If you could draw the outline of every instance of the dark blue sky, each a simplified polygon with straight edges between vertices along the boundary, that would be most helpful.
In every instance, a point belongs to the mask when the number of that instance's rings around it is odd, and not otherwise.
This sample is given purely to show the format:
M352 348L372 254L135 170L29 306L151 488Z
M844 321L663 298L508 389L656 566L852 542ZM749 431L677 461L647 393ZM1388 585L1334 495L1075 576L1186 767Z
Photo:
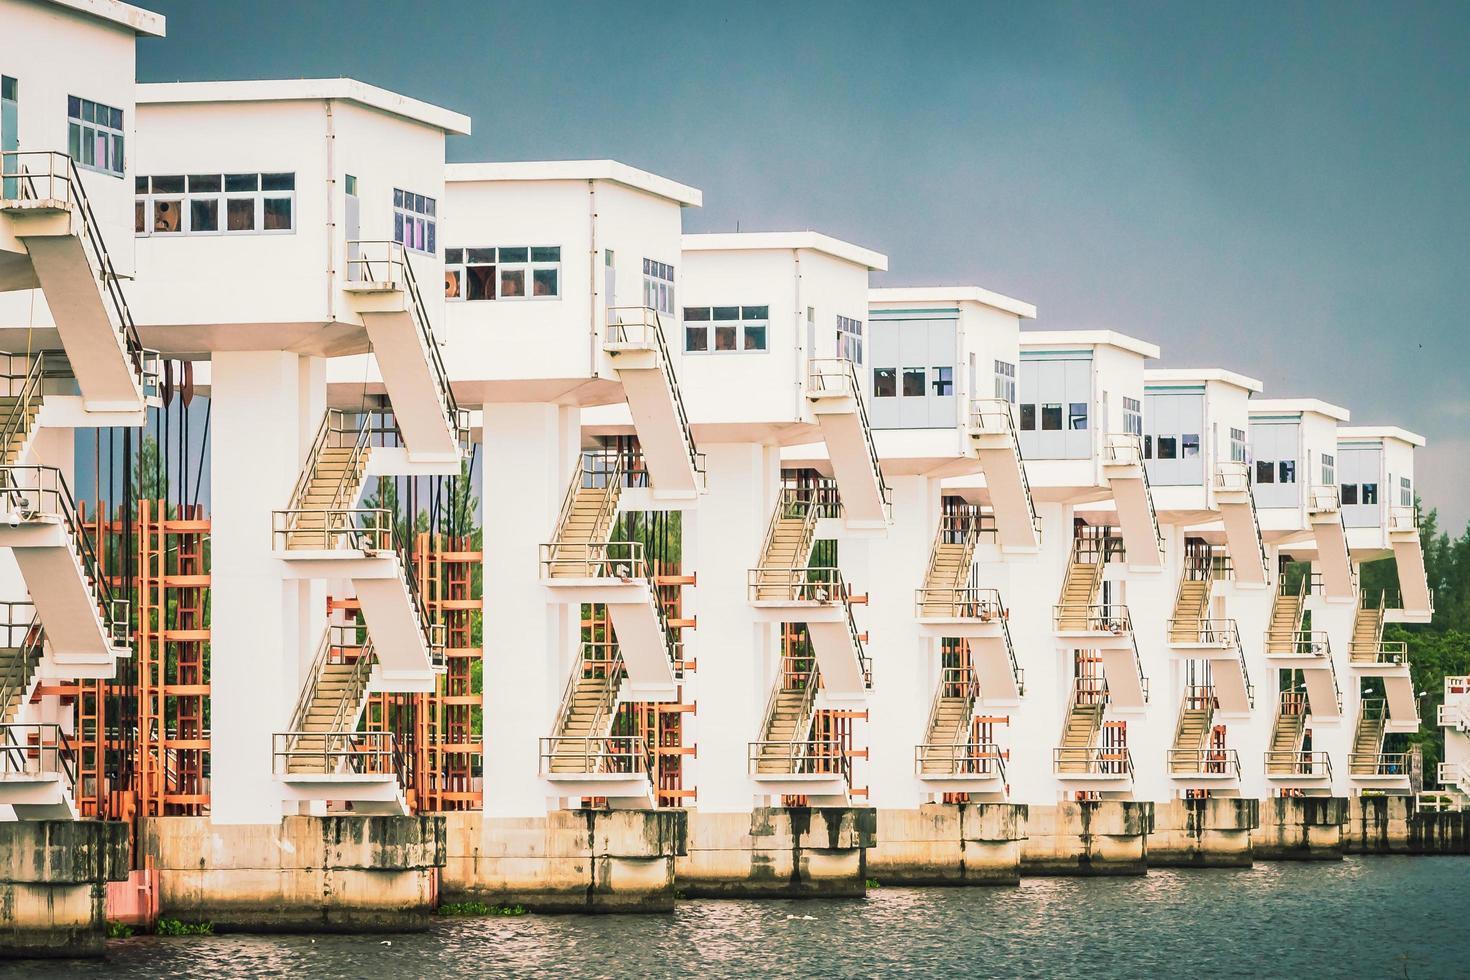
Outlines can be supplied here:
M1083 4L571 3L402 2L141 0L169 17L169 39L140 43L139 76L145 80L351 76L472 115L475 135L450 142L451 160L613 157L703 188L706 206L686 216L688 231L814 228L887 252L892 268L881 284L973 282L1038 304L1038 328L1111 327L1160 343L1166 366L1220 365L1265 380L1269 396L1312 395L1349 406L1357 423L1398 423L1432 440L1417 462L1423 495L1458 527L1470 517L1470 346L1461 299L1469 262L1466 162L1470 151L1470 3Z

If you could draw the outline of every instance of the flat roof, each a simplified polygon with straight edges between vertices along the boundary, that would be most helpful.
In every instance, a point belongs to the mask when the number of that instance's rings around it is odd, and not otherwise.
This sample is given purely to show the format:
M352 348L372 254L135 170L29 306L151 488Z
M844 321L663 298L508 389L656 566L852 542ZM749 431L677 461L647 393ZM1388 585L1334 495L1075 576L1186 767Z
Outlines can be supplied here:
M1257 415L1291 413L1316 413L1333 419L1339 422L1348 422L1351 414L1347 409L1313 398L1284 398L1277 399L1253 400L1250 405L1250 415Z
M165 36L166 19L163 15L117 0L45 0L51 4L71 10L131 29L137 35L160 37Z
M793 232L750 232L687 234L682 237L683 251L795 250L802 249L820 252L877 271L886 271L888 267L887 255L813 231Z
M1218 382L1228 384L1252 392L1260 393L1263 389L1263 383L1258 380L1223 369L1207 368L1203 369L1145 369L1145 382L1178 383Z
M1161 349L1154 344L1110 330L1040 331L1024 331L1020 333L1020 348L1047 346L1111 346L1141 355L1146 358L1159 358Z
M1396 426L1354 426L1352 427L1339 427L1338 432L1339 440L1350 439L1394 439L1418 447L1426 446L1425 437Z
M877 303L928 303L971 302L991 307L1024 318L1034 319L1036 315L1036 306L977 286L907 286L873 288L869 290L869 305Z
M446 173L446 182L504 181L605 180L668 199L688 207L702 207L702 194L700 190L661 176L612 160L565 160L553 161L476 162L449 164Z
M146 83L137 85L137 101L139 105L154 104L341 100L352 102L443 130L446 134L467 135L471 132L471 121L468 116L349 78L329 79L287 79Z

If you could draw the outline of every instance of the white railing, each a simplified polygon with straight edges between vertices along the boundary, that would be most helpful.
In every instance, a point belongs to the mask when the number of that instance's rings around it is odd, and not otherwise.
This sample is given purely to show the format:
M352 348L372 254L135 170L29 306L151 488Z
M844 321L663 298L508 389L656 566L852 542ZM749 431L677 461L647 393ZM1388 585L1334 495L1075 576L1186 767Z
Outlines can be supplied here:
M561 774L592 774L642 776L651 778L653 767L650 748L644 736L552 736L539 739L540 773L542 777Z
M1108 776L1125 777L1131 781L1134 776L1134 766L1130 749L1121 747L1057 747L1053 749L1053 769L1055 774L1064 776L1071 775Z
M1266 750L1265 755L1265 765L1266 773L1271 776L1298 776L1330 779L1332 775L1331 759L1326 751Z
M1196 775L1229 777L1237 779L1241 778L1241 767L1237 750L1212 748L1196 749L1169 748L1168 753L1168 762L1169 770L1172 775Z
M1340 497L1339 488L1334 485L1313 485L1309 492L1309 513L1340 513Z
M964 740L953 743L926 743L915 746L915 774L921 777L957 777L961 776L980 777L991 777L1003 784L1006 778L1003 752L996 743Z

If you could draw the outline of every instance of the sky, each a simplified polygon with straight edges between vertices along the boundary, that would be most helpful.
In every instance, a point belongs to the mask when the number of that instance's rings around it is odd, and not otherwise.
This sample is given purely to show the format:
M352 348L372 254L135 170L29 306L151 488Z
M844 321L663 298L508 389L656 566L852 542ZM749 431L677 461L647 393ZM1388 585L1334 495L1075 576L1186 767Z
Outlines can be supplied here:
M1324 2L1178 4L706 2L492 3L481 0L257 0L249 4L178 0L141 0L168 17L168 39L139 42L140 80L349 76L471 115L475 134L449 141L451 161L614 158L703 189L705 206L685 213L686 231L816 229L884 252L891 264L875 285L975 284L1036 304L1036 329L1112 328L1161 345L1160 367L1225 367L1265 382L1265 397L1317 397L1351 409L1354 424L1398 424L1430 440L1415 460L1420 494L1457 530L1470 516L1470 342L1462 297L1469 268L1470 4Z

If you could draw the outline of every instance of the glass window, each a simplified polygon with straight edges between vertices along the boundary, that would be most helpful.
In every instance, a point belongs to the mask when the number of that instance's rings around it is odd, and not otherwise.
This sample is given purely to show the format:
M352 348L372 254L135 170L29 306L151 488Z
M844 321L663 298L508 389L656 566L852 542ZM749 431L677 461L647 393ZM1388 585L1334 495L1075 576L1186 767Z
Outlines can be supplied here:
M1411 478L1401 477L1399 482L1400 498L1400 506L1408 507L1414 505Z
M765 324L757 324L746 321L743 325L744 333L744 349L762 351L766 349L766 333L767 329Z
M875 368L873 372L873 391L874 397L895 397L897 392L897 370L893 368Z
M228 198L226 204L227 222L226 231L253 231L255 227L255 198Z
M1335 460L1333 456L1328 454L1323 454L1321 458L1322 485L1330 486L1336 483L1335 474Z
M674 308L674 266L644 257L643 263L644 279L644 305L661 313L673 314Z
M1174 436L1169 436L1159 435L1157 438L1158 460L1172 460L1178 458L1178 439Z
M203 234L269 232L294 232L295 173L255 174L207 174L140 176L135 179L136 205L135 231L139 234ZM151 224L141 219L144 214L152 214Z
M445 299L464 299L463 289L464 269L460 267L446 267L445 274Z
M738 327L737 323L716 322L714 326L715 342L714 348L716 352L733 351L737 350L737 341Z
M1123 417L1125 434L1142 435L1142 423L1141 404L1139 400L1123 396Z
M1255 482L1259 484L1273 484L1275 481L1275 466L1273 461L1261 460L1256 461L1256 469Z
M1342 484L1340 488L1340 501L1341 505L1358 504L1358 486L1355 484Z
M686 324L685 331L685 352L707 352L709 343L708 334L708 327L702 324Z
M1020 404L1020 429L1026 431L1032 431L1036 430L1036 404Z
M1246 458L1246 434L1244 430L1231 427L1230 431L1231 449L1231 460L1235 462L1244 462Z
M216 197L206 199L195 199L190 201L190 222L189 227L191 232L211 232L219 230L219 201Z
M434 199L395 187L393 191L394 223L394 239L407 249L427 254L436 254L436 203ZM525 295L525 277L521 274L519 296ZM263 175L269 178L285 175Z
M521 269L509 269L502 267L500 271L499 282L499 291L498 295L502 298L513 298L525 296L525 271Z
M1378 487L1376 483L1363 483L1361 486L1361 496L1360 503L1367 505L1376 505L1378 502Z
M767 349L768 306L721 306L711 307L683 308L685 326L685 352L759 352Z
M153 232L159 234L170 234L182 232L182 200L164 200L155 198L153 202Z
M1283 484L1296 483L1295 461L1291 460L1283 460L1279 462L1279 482Z
M1060 403L1042 404L1041 411L1041 429L1046 430L1062 430L1062 407Z
M994 397L1014 403L1017 395L1016 378L1016 364L995 359L993 363L994 375ZM972 393L973 398L979 393Z
M1086 403L1069 403L1068 428L1074 430L1086 430L1088 426L1088 407Z
M1200 434L1183 434L1181 438L1182 458L1187 458L1198 457L1200 450Z
M903 371L903 384L902 393L904 397L922 397L925 393L926 370L922 368L906 367Z
M292 229L292 198L265 197L263 201L263 230L270 231L284 231Z
M78 166L119 177L124 173L124 153L123 114L121 110L72 96L68 100L68 144L72 157Z
M539 297L553 297L558 295L559 269L533 269L533 295Z
M225 191L230 192L251 192L259 190L259 174L226 174L225 179Z
M855 364L861 365L863 361L863 352L862 345L863 321L839 315L835 318L837 322L837 336L836 357L850 360Z
M949 366L935 366L932 371L932 378L933 394L937 396L948 396L953 394L953 368Z

